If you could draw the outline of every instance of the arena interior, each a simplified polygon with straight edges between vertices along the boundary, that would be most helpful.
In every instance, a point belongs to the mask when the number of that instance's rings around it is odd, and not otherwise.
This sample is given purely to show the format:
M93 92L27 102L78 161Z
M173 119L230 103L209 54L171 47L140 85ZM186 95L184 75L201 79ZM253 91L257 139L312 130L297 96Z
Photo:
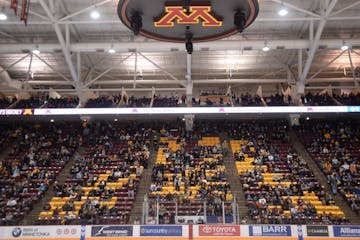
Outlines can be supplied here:
M0 0L0 239L104 240L109 239L231 239L252 240L269 239L320 240L333 239L344 240L360 238L360 0L354 0L178 0Z

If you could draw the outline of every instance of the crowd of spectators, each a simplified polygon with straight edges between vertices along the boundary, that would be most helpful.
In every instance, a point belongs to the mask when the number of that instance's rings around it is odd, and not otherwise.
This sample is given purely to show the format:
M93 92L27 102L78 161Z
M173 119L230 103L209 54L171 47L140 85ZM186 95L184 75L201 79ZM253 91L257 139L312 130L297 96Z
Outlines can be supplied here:
M47 125L49 124L37 125L14 128L9 136L12 138L8 157L0 161L0 225L10 225L17 224L32 208L34 204L42 198L49 185L53 182L55 178L72 156L79 143L79 135L72 124Z
M22 99L17 102L15 107L13 107L19 109L30 108L39 108L44 104L45 100L45 99L41 97L32 96L28 99Z
M302 95L301 98L301 103L305 106L336 106L337 104L332 97L326 93L322 94L313 94L310 92L309 91L306 95Z
M59 98L49 98L47 101L47 105L46 103L45 108L76 108L79 104L79 99L76 97L63 97Z
M292 105L292 99L290 95L287 96L287 97L281 94L275 94L264 98L265 101L267 106L287 106Z
M90 130L85 143L87 147L83 156L77 160L71 168L68 178L63 185L55 181L53 189L55 197L46 205L37 222L39 224L123 224L128 223L141 175L144 168L147 168L150 154L149 147L150 141L152 137L152 130L143 128L139 126L121 125L107 123L104 123L93 126L87 126Z
M263 104L260 97L258 95L252 96L248 93L244 93L246 94L242 94L239 96L238 97L235 95L232 96L232 100L235 106L253 106L251 107L259 106L263 106Z
M192 97L192 106L204 106L209 107L222 106L226 107L235 106L287 106L294 105L292 97L279 94L261 97L257 95L252 96L248 93L238 95L234 94L231 95L215 93L204 93L197 97ZM154 97L139 97L123 95L100 96L96 98L89 99L84 107L87 108L106 108L129 107L177 107L186 106L186 95L177 95L167 96L154 95ZM335 95L331 96L326 93L320 93L314 94L309 91L306 95L302 95L300 100L302 105L307 106L334 106L339 103L343 105L360 105L360 94L349 94ZM23 99L18 102L14 108L76 108L79 104L79 99L76 97L46 98L33 96L28 99ZM0 99L0 109L6 108L17 101L15 97L11 100L5 97Z
M85 106L87 108L108 108L117 107L120 101L121 97L122 96L99 96L101 97L90 99L88 100Z
M157 160L153 168L147 198L149 205L149 222L152 223L159 213L159 224L168 224L180 222L174 216L205 216L218 224L225 211L225 222L233 222L233 193L227 177L224 159L227 149L220 140L220 135L227 135L246 198L250 218L258 224L348 224L347 220L329 192L317 180L306 162L292 147L288 135L288 124L284 121L197 122L192 131L185 131L183 124L163 123L161 128L154 124L150 127L141 124L113 122L96 122L92 124L84 121L81 128L75 124L52 123L30 126L14 127L0 133L4 137L9 139L4 147L10 146L9 156L0 162L0 225L10 225L17 224L43 196L51 184L54 197L44 207L36 224L128 224L143 169L148 167L150 154L150 145L152 141L157 152ZM360 178L359 171L360 130L355 122L316 122L308 121L296 129L308 151L326 175L334 194L342 194L353 210L359 213ZM79 145L86 147L84 153L75 160L64 183L56 182L56 177L74 154Z
M164 97L154 95L154 98L153 107L173 107L184 106L186 100L186 96L184 95L183 95L180 97L177 95L169 97L166 96Z
M128 98L128 101L126 97L124 101L125 103L124 107L150 107L151 99L152 98L142 97L138 98L134 96L132 96Z
M1 97L0 100L0 109L4 109L8 108L11 104L15 103L18 100L15 97L10 99L11 98L5 97Z
M225 202L225 215L228 222L232 222L232 205L233 195L231 192L230 185L227 180L222 147L219 137L215 137L217 132L216 127L209 125L204 125L200 124L193 132L185 132L180 127L170 128L163 128L161 131L161 138L159 144L157 160L152 172L152 181L148 197L150 201L150 208L149 217L155 217L156 213L157 203L159 203L160 210L159 217L159 223L164 224L175 223L175 205L177 204L177 210L178 216L203 216L206 214L208 219L212 217L216 221L222 214L223 208L221 203ZM206 204L206 212L205 214L204 204Z
M360 175L359 171L360 143L360 129L356 121L304 121L297 129L298 134L310 154L325 174L331 187L333 194L341 194L346 200L353 211L360 215Z
M287 131L287 123L280 121L275 122L260 122L236 123L228 127L229 131L228 133L232 140L231 143L238 170L245 194L246 201L249 208L249 216L258 223L265 224L340 224L347 223L343 213L338 206L335 206L331 194L327 193L324 187L316 179L312 171L307 164L305 160L300 157L290 144Z
M360 93L355 94L351 93L349 94L334 95L334 98L343 105L348 106L359 106L360 104Z

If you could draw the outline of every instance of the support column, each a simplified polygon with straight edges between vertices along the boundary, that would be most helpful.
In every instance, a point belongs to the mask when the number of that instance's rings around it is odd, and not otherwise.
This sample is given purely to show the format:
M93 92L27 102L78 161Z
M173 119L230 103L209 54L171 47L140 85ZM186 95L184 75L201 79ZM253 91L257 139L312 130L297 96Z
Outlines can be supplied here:
M349 47L348 52L349 61L351 69L354 82L355 87L358 87L359 86L359 82L357 80L356 76L355 69L352 58L351 54L351 50Z
M191 66L192 62L192 56L191 54L187 54L187 59L186 57L187 65L187 72L185 77L186 79L186 106L188 107L192 107L193 89L192 75L191 74L192 70ZM193 120L195 116L193 115L185 115L184 117L185 119L186 131L192 131L193 127Z
M184 118L185 119L185 123L186 131L192 131L193 129L193 124L195 116L193 115L185 115Z
M295 85L292 85L292 89L291 94L294 106L295 105L302 105L298 103L300 103L301 95L303 95L305 92L305 84L301 79L303 68L303 53L302 49L299 49L298 52L298 73L297 80Z
M81 56L81 52L77 52L77 72L79 81L83 82L82 81L82 67Z
M290 114L289 117L290 126L299 126L300 124L300 119L301 115L299 114Z
M187 65L187 70L185 78L186 80L186 106L188 107L192 107L193 89L192 72L192 56L191 54L187 54L187 59L186 57Z

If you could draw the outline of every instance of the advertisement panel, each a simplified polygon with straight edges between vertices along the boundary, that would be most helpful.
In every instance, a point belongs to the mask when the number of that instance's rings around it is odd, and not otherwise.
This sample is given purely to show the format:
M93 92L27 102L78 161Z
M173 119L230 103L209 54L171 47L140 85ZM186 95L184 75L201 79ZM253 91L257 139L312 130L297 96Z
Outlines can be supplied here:
M132 236L133 234L133 226L92 226L91 229L91 237L121 237Z
M211 236L216 237L223 237L240 236L240 226L238 225L199 225L199 236L202 237L204 236L207 237Z
M360 226L333 226L333 229L334 237L355 238L360 238Z
M328 237L329 235L329 233L328 226L308 226L306 227L307 231L307 236L313 237L311 236L318 237Z
M55 239L59 240L64 239L69 240L73 239L79 240L81 235L81 226L21 226L21 227L18 226L14 227L4 227L0 229L0 239L25 239L29 240L36 239Z
M182 236L182 226L164 226L160 225L158 226L140 226L140 236L158 236L162 237L169 236Z
M272 237L276 236L283 237L290 237L292 236L291 231L291 226L289 225L258 225L254 226L249 226L249 236L255 236Z

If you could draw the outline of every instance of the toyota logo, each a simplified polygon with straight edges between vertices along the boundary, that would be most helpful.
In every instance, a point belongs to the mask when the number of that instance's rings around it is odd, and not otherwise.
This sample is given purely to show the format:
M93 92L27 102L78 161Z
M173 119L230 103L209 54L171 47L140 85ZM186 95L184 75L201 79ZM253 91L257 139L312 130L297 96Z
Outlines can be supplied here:
M203 232L206 233L211 233L212 232L212 228L208 226L204 226L206 227L203 227Z

